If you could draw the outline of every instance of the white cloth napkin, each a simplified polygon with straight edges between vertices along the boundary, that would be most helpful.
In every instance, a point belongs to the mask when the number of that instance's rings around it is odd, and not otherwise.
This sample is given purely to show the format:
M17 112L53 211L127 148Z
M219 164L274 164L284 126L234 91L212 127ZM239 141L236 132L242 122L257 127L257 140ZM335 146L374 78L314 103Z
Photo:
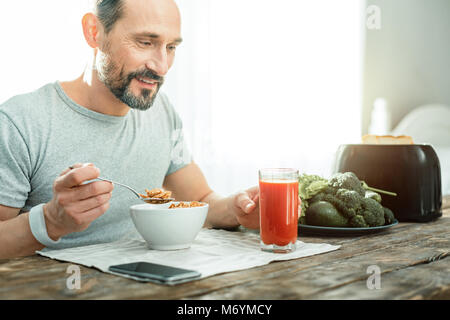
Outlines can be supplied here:
M305 243L297 240L295 252L286 253L273 253L260 251L260 240L259 235L254 233L235 232L211 229L202 229L197 236L190 248L172 251L166 251L150 250L143 239L125 239L110 243L100 244L57 250L48 250L36 251L40 255L50 258L96 268L104 272L113 274L141 281L149 281L131 276L115 273L108 270L109 266L114 265L141 261L161 264L181 268L195 270L201 273L201 278L205 278L213 275L265 265L273 261L288 260L310 256L336 250L341 247L324 243Z

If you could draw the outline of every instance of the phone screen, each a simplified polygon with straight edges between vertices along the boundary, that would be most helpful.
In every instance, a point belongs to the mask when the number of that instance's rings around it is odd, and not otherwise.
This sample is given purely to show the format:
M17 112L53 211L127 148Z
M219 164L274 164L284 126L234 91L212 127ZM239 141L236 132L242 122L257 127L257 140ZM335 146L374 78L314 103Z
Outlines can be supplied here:
M161 282L178 282L184 280L199 278L202 275L197 271L178 268L157 264L145 262L137 262L133 263L110 266L108 270L115 272L127 274L150 280L157 280Z

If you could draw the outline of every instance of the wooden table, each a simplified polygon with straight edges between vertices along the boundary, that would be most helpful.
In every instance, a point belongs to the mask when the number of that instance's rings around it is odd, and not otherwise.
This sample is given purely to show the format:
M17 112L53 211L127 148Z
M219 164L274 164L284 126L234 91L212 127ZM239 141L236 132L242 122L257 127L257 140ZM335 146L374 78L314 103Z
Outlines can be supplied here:
M271 263L267 265L246 270L218 275L197 281L171 287L149 283L142 283L124 278L103 273L98 270L81 266L81 289L68 289L66 283L69 276L67 269L70 263L56 261L37 255L29 257L6 260L0 260L0 299L214 299L335 299L450 299L450 195L443 200L443 217L428 223L400 223L387 231L377 234L354 237L310 237L300 235L300 240L307 242L323 242L342 245L340 249L329 253L288 261ZM381 272L380 279L381 289L368 289L368 282L376 284L368 278L374 273L367 273L369 266L377 266Z

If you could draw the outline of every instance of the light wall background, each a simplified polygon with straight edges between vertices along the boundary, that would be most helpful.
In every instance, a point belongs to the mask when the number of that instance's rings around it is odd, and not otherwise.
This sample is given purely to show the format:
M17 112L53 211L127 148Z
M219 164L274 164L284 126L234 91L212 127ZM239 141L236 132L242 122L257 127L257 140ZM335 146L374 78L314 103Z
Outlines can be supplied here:
M169 95L185 121L186 134L189 138L195 161L199 163L212 187L220 193L227 194L257 184L258 169L264 167L296 167L303 173L312 173L327 176L331 173L334 154L339 144L359 142L361 129L362 73L365 11L363 1L338 2L330 0L303 1L289 0L270 1L266 0L191 0L187 1L179 0L179 4L183 19L183 36L185 41L177 54L177 59L164 89Z
M366 30L366 41L365 45L362 123L362 133L367 133L374 100L380 97L385 98L392 115L392 126L395 127L401 120L405 116L414 109L427 104L443 104L450 107L450 0L367 0L366 6L375 5L381 9L381 30Z
M364 53L364 66L362 120L362 135L370 130L371 115L374 102L378 97L384 99L391 117L391 133L397 135L405 134L413 137L415 143L426 143L432 145L440 160L442 191L443 195L450 194L450 4L449 0L366 0L366 7L374 5L380 9L381 17L381 28L377 30L366 29Z
M89 8L90 0L44 0L40 1L25 0L21 1L0 1L0 33L1 37L0 64L1 75L0 82L0 103L17 94L33 91L45 84L59 80L72 80L80 75L86 64L89 54L88 47L84 40L81 28L81 18L83 14Z

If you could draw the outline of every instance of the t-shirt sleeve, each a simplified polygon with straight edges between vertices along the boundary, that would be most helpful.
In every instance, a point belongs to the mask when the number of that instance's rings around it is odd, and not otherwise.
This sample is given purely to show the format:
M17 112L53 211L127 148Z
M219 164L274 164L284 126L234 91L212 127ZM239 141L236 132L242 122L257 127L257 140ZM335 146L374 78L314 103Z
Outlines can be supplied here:
M0 200L0 205L18 208L23 208L27 199L31 189L29 176L31 171L31 163L28 148L22 136L16 126L12 123L10 119L0 112Z
M182 121L178 113L173 110L174 114L174 126L171 135L172 150L171 151L171 162L166 175L173 173L182 168L186 166L192 162L192 156L187 144L184 134Z

